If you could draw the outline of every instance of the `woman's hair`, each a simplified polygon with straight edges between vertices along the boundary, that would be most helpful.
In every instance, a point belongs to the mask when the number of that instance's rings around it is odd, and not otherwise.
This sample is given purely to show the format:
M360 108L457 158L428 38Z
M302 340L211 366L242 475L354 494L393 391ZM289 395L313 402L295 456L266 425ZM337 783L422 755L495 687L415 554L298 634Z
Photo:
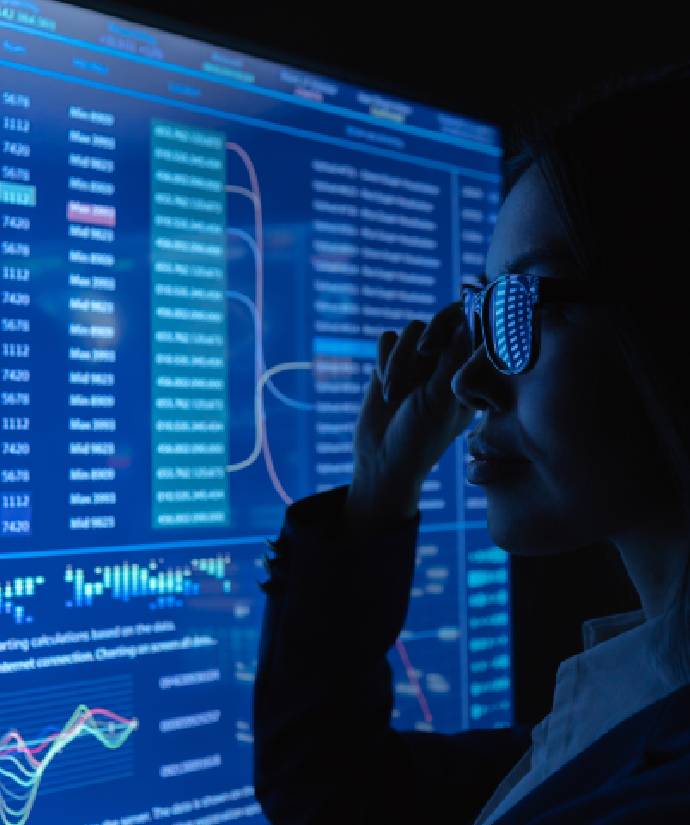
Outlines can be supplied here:
M611 77L549 112L534 112L521 116L511 129L504 166L504 199L526 169L536 162L556 203L582 277L592 281L615 297L608 316L612 338L619 346L676 481L676 489L667 493L682 504L687 523L688 562L678 583L667 618L660 624L657 645L659 660L670 665L674 677L690 682L690 313L686 296L690 282L690 62Z

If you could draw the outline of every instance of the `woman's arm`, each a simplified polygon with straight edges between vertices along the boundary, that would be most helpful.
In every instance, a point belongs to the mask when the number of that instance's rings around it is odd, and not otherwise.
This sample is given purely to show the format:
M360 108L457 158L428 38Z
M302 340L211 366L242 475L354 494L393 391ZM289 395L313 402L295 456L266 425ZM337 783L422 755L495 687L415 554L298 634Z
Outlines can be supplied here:
M393 702L391 672L386 656L404 624L413 576L419 513L391 530L352 539L343 527L342 512L348 490L346 486L302 499L289 507L278 541L271 543L278 555L270 564L271 576L261 588L267 593L254 692L254 792L273 825L354 825L389 822L401 825L447 819L456 823L471 823L500 780L529 746L529 729L471 731L454 735L396 731L389 726Z

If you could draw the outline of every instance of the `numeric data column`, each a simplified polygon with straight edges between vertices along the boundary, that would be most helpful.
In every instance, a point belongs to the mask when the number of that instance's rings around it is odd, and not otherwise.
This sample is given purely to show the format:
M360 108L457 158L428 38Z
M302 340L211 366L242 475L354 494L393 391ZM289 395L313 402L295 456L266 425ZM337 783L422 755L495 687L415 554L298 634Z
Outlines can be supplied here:
M227 469L227 357L225 296L226 224L226 140L224 134L156 120L152 121L152 412L153 528L229 525Z
M0 180L0 224L2 228L0 275L0 536L27 536L31 534L31 316L31 242L32 210L36 205L36 187L32 184L31 157L31 97L4 88L0 104L1 129Z

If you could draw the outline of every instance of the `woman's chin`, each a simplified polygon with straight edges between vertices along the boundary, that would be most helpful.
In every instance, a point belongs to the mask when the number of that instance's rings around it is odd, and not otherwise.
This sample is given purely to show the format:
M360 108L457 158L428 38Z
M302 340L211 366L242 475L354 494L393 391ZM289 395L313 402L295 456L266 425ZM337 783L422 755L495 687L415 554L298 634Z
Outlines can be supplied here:
M530 512L528 506L516 508L501 507L500 502L492 501L488 495L487 512L487 530L494 544L512 555L521 556L549 556L570 552L588 543L587 537L577 537L583 540L574 540L575 530L563 524L557 524L542 512L534 511Z

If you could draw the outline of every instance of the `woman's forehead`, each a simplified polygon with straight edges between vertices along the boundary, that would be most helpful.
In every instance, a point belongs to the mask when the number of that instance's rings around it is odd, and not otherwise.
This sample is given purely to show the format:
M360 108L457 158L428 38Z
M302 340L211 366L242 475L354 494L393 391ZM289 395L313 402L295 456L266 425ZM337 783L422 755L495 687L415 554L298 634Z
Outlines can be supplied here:
M521 258L525 260L536 255L537 251L555 250L566 260L570 257L568 251L568 240L556 204L538 167L533 163L515 184L499 209L494 230L487 254L485 271L490 280L509 268L508 263ZM533 261L532 265L538 265L539 261Z
M489 274L488 270L479 276L480 281L485 284L501 274L507 273L518 274L526 274L531 270L537 268L548 268L552 274L566 277L575 275L577 266L569 248L561 243L552 242L544 246L534 246L505 260L502 266L495 273Z

